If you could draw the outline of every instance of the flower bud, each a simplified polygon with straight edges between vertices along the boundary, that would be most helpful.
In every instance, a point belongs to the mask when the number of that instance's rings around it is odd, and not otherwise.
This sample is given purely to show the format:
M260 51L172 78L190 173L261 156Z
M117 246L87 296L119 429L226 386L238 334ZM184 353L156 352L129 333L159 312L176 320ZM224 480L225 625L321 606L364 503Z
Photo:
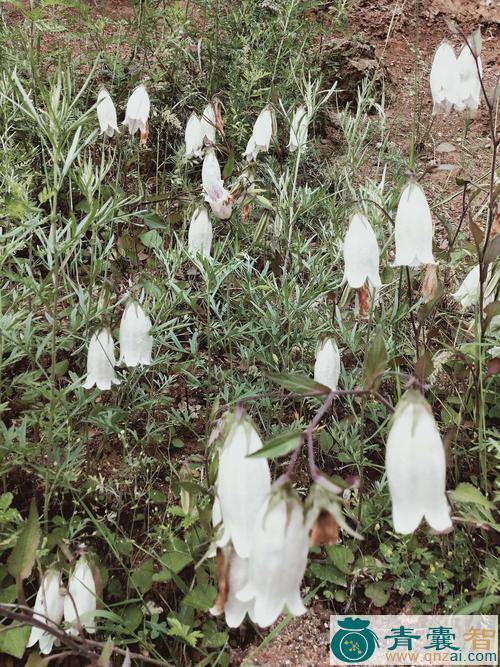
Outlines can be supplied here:
M210 254L213 234L212 225L210 221L208 213L205 207L201 205L193 214L190 224L188 235L188 249L191 254L195 255L198 253L204 257L210 258Z
M200 120L194 111L190 116L186 125L185 132L186 158L190 159L194 157L201 157L203 145L203 129Z
M299 148L304 149L307 143L309 119L305 106L299 106L293 115L290 131L290 136L288 146L290 153L295 152Z
M430 75L430 84L433 101L433 114L448 114L454 106L460 104L460 91L459 72L457 60L452 46L448 41L444 40L438 48L435 54L432 65Z
M398 403L388 437L386 453L386 468L392 503L392 512L394 528L397 532L404 534L413 533L424 518L435 531L444 532L453 528L445 492L446 472L445 454L442 441L430 407L424 398L414 390L409 390Z
M396 215L395 228L395 239L396 249L394 266L404 266L417 267L423 264L435 264L432 249L433 232L431 212L424 191L416 181L410 181L404 189L401 195Z
M113 340L109 329L104 328L92 335L89 345L87 360L87 377L82 386L86 389L90 389L95 385L102 390L110 390L112 384L119 384L122 382L116 377L114 368L116 361L115 357Z
M54 570L48 570L45 574L38 590L33 611L33 618L56 628L60 625L63 617L64 597L61 587L61 582L62 576L61 572ZM56 637L40 628L36 627L32 627L29 639L27 645L28 648L33 646L38 642L42 654L47 655L51 653Z
M129 300L126 306L121 319L119 336L120 348L120 358L119 363L124 364L128 367L135 367L139 365L151 365L151 360L153 340L150 334L151 326L151 321L137 301Z
M150 100L146 88L141 84L133 91L127 103L125 118L123 124L127 126L130 134L134 135L139 129L142 135L147 132L147 126L150 110Z
M259 152L268 152L271 139L273 134L274 122L274 113L271 106L267 105L260 113L255 123L252 134L248 142L244 155L249 162L257 159Z
M329 388L336 392L339 378L341 362L338 346L333 338L327 338L318 345L314 369L314 380L319 383Z
M306 609L301 598L300 585L306 569L309 544L309 531L304 518L303 506L297 498L280 492L276 492L270 495L262 507L256 520L252 537L248 565L248 582L236 595L237 599L243 602L254 602L253 619L259 626L266 627L272 624L283 611L286 605L288 612L295 616L305 613Z
M113 136L115 131L118 131L116 110L113 102L108 92L105 88L102 88L98 94L97 103L97 114L100 127L100 135L105 134L109 137Z
M94 577L90 566L85 556L81 556L77 562L75 567L69 579L68 588L68 592L64 599L64 620L69 626L67 630L68 634L76 636L78 633L78 623L89 633L95 633L95 613L97 605L96 588Z
M373 287L377 288L381 286L381 282L379 274L379 263L380 255L376 236L366 216L358 213L353 215L350 220L349 227L344 239L343 249L344 257L344 278L352 288L356 289L362 287L367 279Z

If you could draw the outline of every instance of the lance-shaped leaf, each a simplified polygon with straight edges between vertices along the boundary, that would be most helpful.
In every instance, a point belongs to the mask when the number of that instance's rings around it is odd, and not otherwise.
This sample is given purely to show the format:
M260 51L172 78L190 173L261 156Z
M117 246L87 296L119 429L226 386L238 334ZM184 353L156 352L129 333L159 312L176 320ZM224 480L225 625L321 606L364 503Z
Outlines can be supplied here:
M271 439L265 444L263 448L250 455L249 458L260 458L264 457L273 459L282 456L284 456L299 447L304 433L300 430L293 430L281 434Z
M330 389L306 376L299 374L270 374L269 378L289 391L306 396L313 395L324 395L330 393Z
M20 582L29 577L35 562L36 552L40 541L41 533L37 509L36 504L34 499L32 499L28 518L23 526L16 543L7 561L7 568L10 574Z
M380 382L380 377L386 368L387 364L387 352L381 328L376 333L366 354L364 368L365 387L376 389Z

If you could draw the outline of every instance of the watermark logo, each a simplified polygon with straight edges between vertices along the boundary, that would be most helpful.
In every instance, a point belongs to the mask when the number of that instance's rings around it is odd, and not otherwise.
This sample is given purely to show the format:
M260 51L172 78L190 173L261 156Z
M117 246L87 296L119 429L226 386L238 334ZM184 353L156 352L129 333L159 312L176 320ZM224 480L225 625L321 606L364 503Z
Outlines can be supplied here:
M417 616L373 615L375 616L348 617L330 616L330 664L403 665L498 665L498 620L496 616L481 615Z
M366 661L372 656L379 644L378 637L369 627L370 621L348 617L343 620L338 620L337 623L340 628L335 633L331 639L330 646L332 654L341 661L348 663L358 663Z

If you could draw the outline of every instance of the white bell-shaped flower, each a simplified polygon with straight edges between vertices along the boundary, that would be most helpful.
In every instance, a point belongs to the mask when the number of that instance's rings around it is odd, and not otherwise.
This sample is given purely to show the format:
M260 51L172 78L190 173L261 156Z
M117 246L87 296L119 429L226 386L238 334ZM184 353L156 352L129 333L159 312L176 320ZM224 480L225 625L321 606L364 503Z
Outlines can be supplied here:
M201 122L196 113L193 112L190 116L186 125L185 132L186 156L189 159L196 157L201 157L203 146L203 131Z
M126 306L121 319L119 336L120 350L120 356L119 363L124 364L128 367L135 367L139 365L151 365L153 339L150 334L151 326L151 321L142 308L139 303L133 300L129 300Z
M268 152L271 139L273 135L274 121L274 113L271 106L267 105L260 113L256 121L250 138L247 145L244 155L249 162L257 159L259 152Z
M68 592L64 599L64 620L68 624L67 633L76 636L78 633L78 623L89 633L95 633L96 629L95 624L95 614L97 605L96 588L94 577L90 566L85 556L81 556L77 562L73 571L69 579L67 590Z
M479 303L480 295L480 269L479 265L475 265L468 273L456 292L452 294L453 298L459 302L464 310ZM496 287L500 274L495 274L492 279L491 264L488 268L484 289L483 306L485 306L492 302L495 298Z
M466 44L462 49L457 60L458 64L459 78L459 103L456 109L461 110L466 108L471 111L475 111L479 107L481 94L481 84L475 60L469 47ZM478 61L479 71L482 77L482 64L479 56Z
M247 613L253 621L254 619L254 603L253 599L249 601L242 601L237 598L237 594L248 584L248 568L249 562L247 558L240 558L230 545L228 548L219 553L218 558L223 558L224 566L222 572L219 572L219 577L222 575L223 582L219 579L219 595L214 606L209 610L213 615L218 616L224 613L227 626L232 628L239 627L243 621Z
M61 572L51 569L46 572L38 590L33 611L33 618L43 623L51 625L57 628L60 624L63 617L64 601L64 595L61 589L61 582L62 576ZM55 640L55 636L40 628L32 627L29 639L27 645L28 648L33 646L38 642L42 654L47 655L51 653Z
M341 362L339 349L334 339L330 337L325 339L318 344L316 355L314 370L314 380L319 383L329 388L333 391L337 391L338 382L340 374Z
M437 114L442 113L447 114L452 108L460 103L460 88L458 62L453 48L449 42L444 40L437 49L433 61L430 74L430 84L433 101L433 114Z
M100 127L100 135L105 134L109 137L113 136L115 131L119 133L117 122L117 115L115 107L111 97L106 89L102 88L99 93L97 99L97 114Z
M423 264L436 264L432 252L433 230L431 211L424 192L418 183L412 180L407 184L401 195L397 210L395 224L395 245L396 245L394 266L404 266L417 267Z
M228 219L232 213L232 205L230 201L230 194L224 187L220 166L213 147L206 152L202 167L202 185L205 197L205 201L210 205L212 211L217 218L222 219Z
M130 134L135 134L139 129L142 135L147 132L147 126L150 110L150 100L145 86L141 84L134 90L128 100L126 110L125 119L122 123L127 126Z
M430 407L422 395L414 390L409 390L398 403L388 437L386 453L386 469L392 503L393 524L396 531L403 534L413 533L424 518L432 529L441 532L449 530L452 526L450 512L445 493L446 467L444 447Z
M306 610L300 594L300 585L306 568L309 545L309 531L305 521L303 507L296 497L288 497L278 498L272 493L262 507L256 520L251 543L248 567L248 583L235 596L242 602L254 601L253 620L262 627L270 626L286 608L294 617L303 614Z
M291 124L288 148L290 152L294 152L299 148L304 149L306 145L308 136L309 117L306 108L303 106L299 106L295 112Z
M380 255L376 236L366 216L358 213L353 215L350 220L349 227L344 239L343 249L344 259L344 278L352 288L357 289L363 286L367 278L373 288L379 288L381 284L379 273L379 265Z
M87 377L83 385L84 388L89 389L95 385L102 390L110 390L112 384L120 384L121 382L116 376L114 367L116 362L114 350L114 343L109 329L104 328L93 334L89 343L87 361Z
M209 218L208 212L204 206L200 206L193 214L190 224L188 234L188 251L194 255L199 254L205 257L209 258L210 254L213 234L212 225Z
M216 135L216 114L214 105L210 103L204 108L200 123L201 124L202 142L205 140L209 143L215 143Z
M241 418L233 417L228 425L228 431L221 448L216 489L224 526L237 554L242 558L247 558L250 551L252 531L256 516L270 489L271 481L268 463L265 458L247 458L251 454L262 448L262 442L253 424L244 414Z

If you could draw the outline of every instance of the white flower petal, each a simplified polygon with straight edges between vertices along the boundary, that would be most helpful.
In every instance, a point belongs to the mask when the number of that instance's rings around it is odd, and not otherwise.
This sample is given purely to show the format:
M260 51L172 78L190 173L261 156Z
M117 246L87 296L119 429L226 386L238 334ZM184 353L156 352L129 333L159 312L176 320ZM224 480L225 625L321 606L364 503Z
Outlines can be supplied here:
M146 88L141 84L132 93L127 103L125 118L123 124L127 126L130 134L135 134L138 129L143 133L146 131L150 110L150 100Z
M343 247L344 257L344 278L352 288L358 289L363 286L368 277L373 287L380 287L379 264L380 255L376 236L365 215L356 214L351 217L348 230L345 236Z
M444 40L438 48L435 54L432 65L430 75L430 84L433 101L433 114L443 113L446 114L456 105L460 104L460 87L458 63L453 48L450 43Z
M119 363L124 364L129 367L135 367L139 365L150 365L151 361L153 340L150 334L151 326L151 321L142 308L137 302L130 300L125 307L120 324L119 343L120 341L120 356Z
M451 528L451 520L445 493L446 464L443 444L431 410L425 399L411 389L401 400L397 407L387 441L386 460L386 468L393 507L393 518L395 531L405 534L413 532L418 526L424 516L429 525L436 530L441 531Z
M198 253L205 257L209 258L210 254L213 234L212 226L206 208L203 206L197 209L193 214L188 233L188 248L189 252L195 255Z
M189 159L193 157L202 157L203 139L204 134L200 120L196 114L192 113L188 120L185 131L186 157Z
M473 56L468 46L464 45L457 60L459 75L459 103L456 109L461 110L465 108L474 111L479 107L481 94L481 85L475 61ZM482 76L482 65L480 57L478 60L479 70Z
M333 338L328 338L319 344L316 356L314 371L314 380L319 383L328 387L333 391L337 390L341 364L340 353L337 344Z
M68 594L64 599L64 620L70 627L67 628L67 633L75 636L78 634L77 625L77 615L82 627L90 633L95 633L95 613L97 605L96 590L95 583L91 568L83 555L77 562L68 582Z
M108 92L105 88L102 88L98 94L97 103L97 114L101 132L101 134L105 134L109 137L112 137L115 131L118 131L117 118L116 110L113 102Z
M236 552L242 558L248 557L253 526L256 516L271 487L271 481L269 468L266 458L251 459L246 457L262 447L262 442L253 425L247 417L243 417L230 426L220 454L218 476L216 486L224 526L228 530Z
M408 266L417 267L423 264L435 264L432 249L433 232L432 225L432 215L424 192L418 183L410 181L402 192L396 215L395 228L395 237L396 249L394 266Z
M214 105L210 102L205 108L202 115L201 120L202 142L205 138L209 143L215 143L216 137L216 115Z
M255 123L251 137L248 142L244 155L247 159L247 161L253 161L257 159L259 152L268 152L271 139L273 134L274 118L273 111L270 106L266 106L260 113Z
M299 106L293 115L290 131L290 136L288 146L290 152L296 151L299 146L303 149L307 143L309 119L307 112L304 106Z
M57 627L60 625L63 617L64 597L62 593L61 584L62 576L60 572L53 570L48 570L45 575L38 590L33 611L33 617L38 620L44 623L49 623ZM46 655L51 652L54 644L55 638L54 636L40 628L32 627L27 647L33 646L38 642L42 653Z
M109 390L112 384L120 384L120 380L116 378L114 368L116 361L115 359L113 339L109 330L104 328L92 335L89 345L87 360L87 377L83 385L84 388L89 389L95 385L102 390Z

